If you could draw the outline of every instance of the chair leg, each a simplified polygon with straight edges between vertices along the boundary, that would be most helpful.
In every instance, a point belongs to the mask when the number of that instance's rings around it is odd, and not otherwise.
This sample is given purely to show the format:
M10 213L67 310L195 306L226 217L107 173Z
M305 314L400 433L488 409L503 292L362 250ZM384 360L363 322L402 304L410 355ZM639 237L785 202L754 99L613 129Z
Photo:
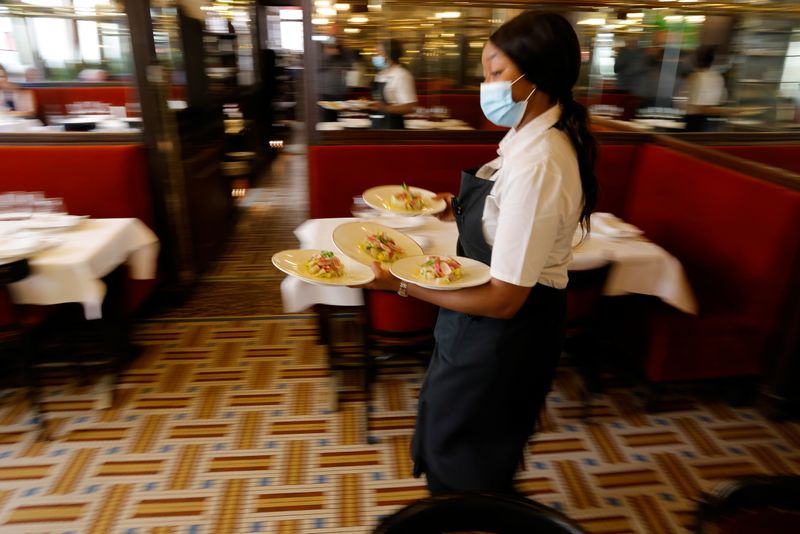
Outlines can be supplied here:
M38 432L37 441L51 441L53 438L51 429L42 408L42 397L39 385L38 374L36 370L36 354L35 343L32 337L25 335L22 340L22 348L24 356L24 372L28 390L28 394L35 417L38 423Z

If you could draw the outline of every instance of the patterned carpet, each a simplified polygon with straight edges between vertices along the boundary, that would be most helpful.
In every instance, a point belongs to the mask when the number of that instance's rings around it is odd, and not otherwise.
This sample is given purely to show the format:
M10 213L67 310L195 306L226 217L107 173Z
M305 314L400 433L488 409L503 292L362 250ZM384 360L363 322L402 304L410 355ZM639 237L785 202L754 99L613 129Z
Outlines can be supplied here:
M134 337L144 351L121 379L120 401L113 410L94 411L100 385L80 386L67 382L49 387L46 409L59 439L38 444L24 393L10 389L0 408L0 533L44 533L368 533L382 515L426 494L423 481L410 477L409 447L422 368L383 370L369 411L370 443L365 428L365 404L356 373L329 374L326 349L317 343L315 317L309 314L281 315L277 285L281 277L268 265L272 251L294 245L291 230L304 216L304 200L286 201L294 195L283 176L274 172L266 187L253 193L233 245L186 305L140 323ZM800 469L800 424L767 422L755 410L728 407L712 394L668 397L660 413L644 413L637 389L617 386L594 400L592 426L581 421L580 382L568 366L561 369L543 417L543 431L529 444L518 480L518 490L577 519L590 533L680 533L691 524L695 496L727 478L756 473L798 473ZM336 318L336 337L345 341L357 338L351 318ZM303 172L301 158L294 158L282 171Z

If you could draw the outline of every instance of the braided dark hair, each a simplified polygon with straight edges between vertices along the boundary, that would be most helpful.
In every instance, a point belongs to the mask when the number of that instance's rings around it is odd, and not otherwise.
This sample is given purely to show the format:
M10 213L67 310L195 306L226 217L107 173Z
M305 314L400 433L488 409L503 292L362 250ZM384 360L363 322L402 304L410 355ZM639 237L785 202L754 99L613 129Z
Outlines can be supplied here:
M578 78L581 59L579 40L570 23L560 14L543 12L527 11L504 24L490 36L490 41L505 53L537 88L558 101L562 106L561 117L556 127L565 132L574 146L577 156L584 199L580 222L585 232L590 228L590 216L596 204L598 185L594 169L597 153L597 144L590 130L590 120L587 108L574 99L572 89Z

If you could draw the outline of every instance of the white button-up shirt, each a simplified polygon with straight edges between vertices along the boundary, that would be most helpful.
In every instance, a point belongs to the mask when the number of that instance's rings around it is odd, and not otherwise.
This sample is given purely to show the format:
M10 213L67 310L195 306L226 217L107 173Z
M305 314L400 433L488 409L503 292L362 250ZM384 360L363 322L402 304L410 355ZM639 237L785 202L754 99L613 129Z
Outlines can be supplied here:
M391 105L413 103L417 101L414 78L410 71L401 65L395 64L381 71L376 77L376 81L385 83L383 91L383 95L386 102Z
M554 127L561 115L560 105L555 105L519 130L511 129L500 143L498 151L499 157L483 166L477 173L478 177L496 181L486 201L482 220L484 237L493 248L491 262L491 273L494 278L519 286L532 287L537 283L556 288L565 288L568 280L567 267L572 257L572 240L578 224L583 205L583 195L576 153L566 133Z

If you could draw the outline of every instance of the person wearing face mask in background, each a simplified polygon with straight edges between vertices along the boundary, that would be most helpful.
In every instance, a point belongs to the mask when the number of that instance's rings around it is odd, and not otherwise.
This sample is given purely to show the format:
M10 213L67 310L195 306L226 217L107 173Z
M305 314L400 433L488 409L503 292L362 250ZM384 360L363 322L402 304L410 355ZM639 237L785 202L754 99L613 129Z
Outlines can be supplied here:
M578 36L562 15L528 11L505 23L492 35L481 53L485 81L481 86L481 107L488 120L511 129L500 143L497 158L479 168L463 171L459 196L441 193L449 206L442 218L455 220L459 229L458 254L490 265L492 280L483 286L441 292L402 282L374 264L375 279L366 288L390 290L435 304L441 307L435 330L436 343L420 394L412 451L415 477L425 472L429 490L435 494L456 491L481 491L512 492L515 472L554 377L563 342L566 307L567 268L572 256L572 241L579 223L586 232L598 190L594 169L596 150L586 109L574 100L572 89L578 77L581 59Z
M377 112L372 115L374 127L393 129L405 129L403 115L416 111L417 99L414 78L410 71L399 62L403 52L402 44L398 40L391 39L382 43L378 46L376 55L372 57L373 64L378 71L372 89L373 102L370 109Z

